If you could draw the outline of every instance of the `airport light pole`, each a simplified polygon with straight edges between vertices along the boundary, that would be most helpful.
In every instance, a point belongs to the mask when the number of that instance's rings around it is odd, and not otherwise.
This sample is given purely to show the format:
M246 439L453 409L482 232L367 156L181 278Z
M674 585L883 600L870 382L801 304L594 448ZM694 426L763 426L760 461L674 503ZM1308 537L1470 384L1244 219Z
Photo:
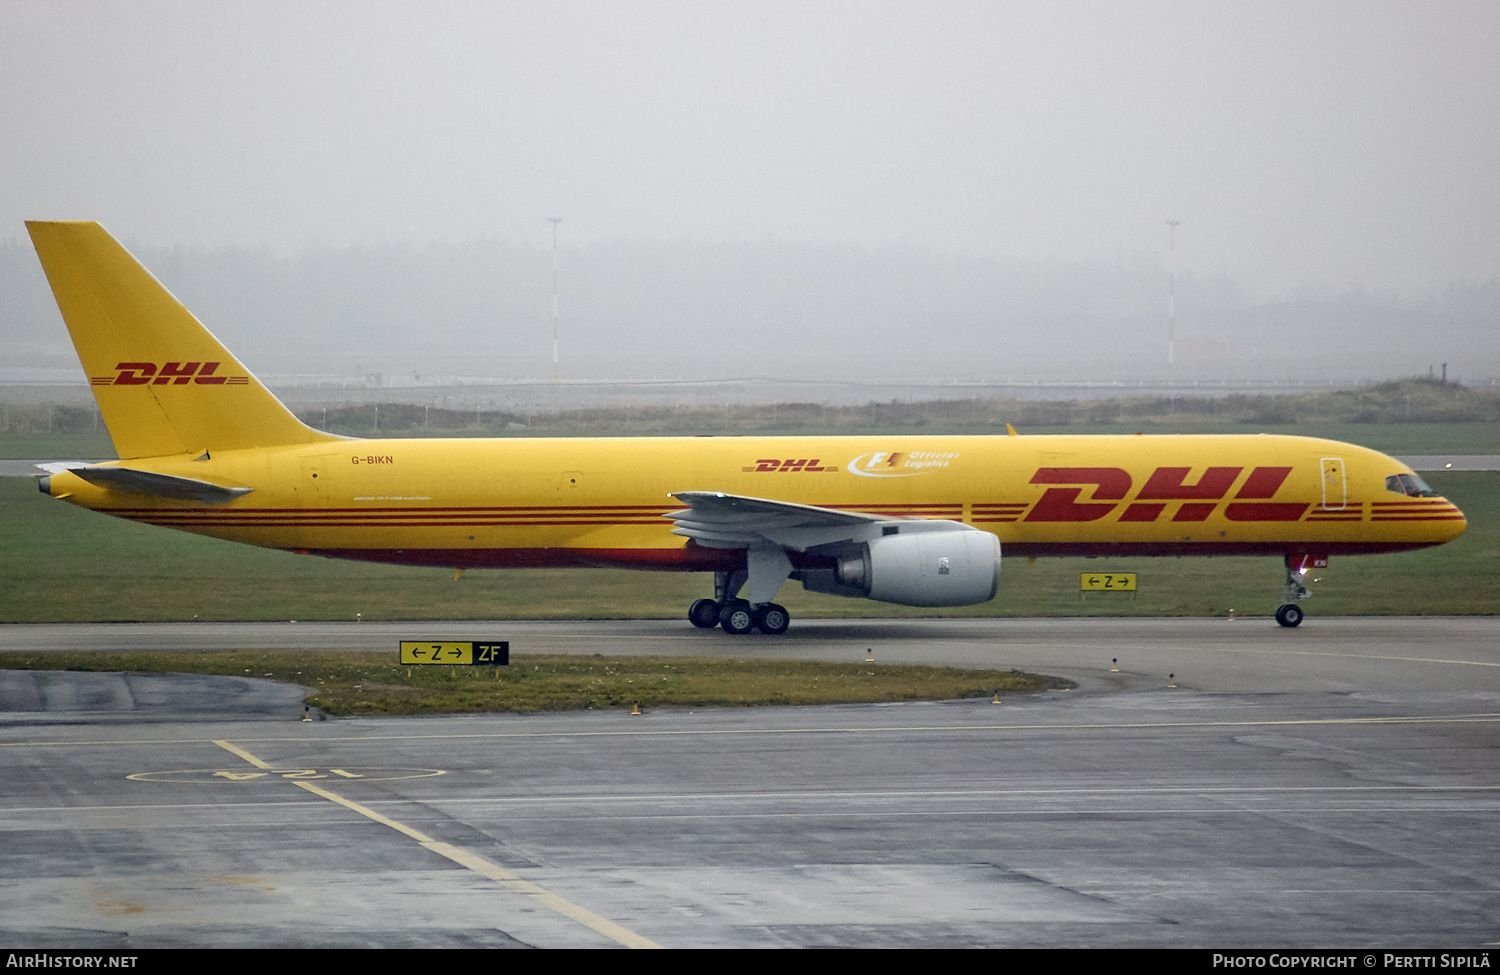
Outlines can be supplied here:
M1168 278L1168 300L1167 304L1168 318L1167 357L1167 383L1169 387L1173 384L1175 331L1175 229L1181 220L1169 219L1165 221L1169 227L1169 251L1167 260Z
M558 236L558 225L563 218L549 217L548 220L552 223L553 235L552 264L553 316L553 383L560 383L559 356L559 323L558 300L558 265L557 258Z

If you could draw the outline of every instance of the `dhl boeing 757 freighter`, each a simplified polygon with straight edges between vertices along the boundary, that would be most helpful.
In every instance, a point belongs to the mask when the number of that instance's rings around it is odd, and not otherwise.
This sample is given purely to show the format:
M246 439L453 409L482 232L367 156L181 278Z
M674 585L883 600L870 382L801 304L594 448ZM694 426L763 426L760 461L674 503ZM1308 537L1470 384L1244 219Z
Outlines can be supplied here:
M105 514L249 544L345 559L454 568L598 566L713 573L715 594L692 603L691 623L734 633L786 631L790 615L773 600L789 578L813 591L929 608L984 603L996 595L1002 553L1025 556L1276 556L1288 569L1281 625L1300 624L1305 572L1336 555L1393 552L1443 544L1465 530L1464 515L1393 457L1346 443L1287 436L908 436L501 439L348 439L301 423L115 240L94 222L32 222L29 230L120 459L102 464L45 464L42 492Z

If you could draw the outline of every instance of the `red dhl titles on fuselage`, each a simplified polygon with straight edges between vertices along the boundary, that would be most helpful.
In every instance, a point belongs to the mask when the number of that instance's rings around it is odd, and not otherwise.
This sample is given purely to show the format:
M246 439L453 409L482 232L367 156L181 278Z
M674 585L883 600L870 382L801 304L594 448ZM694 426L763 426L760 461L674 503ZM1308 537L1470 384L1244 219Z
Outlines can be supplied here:
M255 484L254 493L221 506L162 500L141 507L115 507L99 496L97 506L123 517L262 545L383 561L454 565L616 565L701 570L736 564L744 552L705 549L671 534L667 514L682 508L667 493L704 488L894 518L932 518L959 521L997 534L1007 555L1117 555L1340 554L1396 551L1439 544L1463 532L1464 516L1446 500L1393 492L1386 479L1408 468L1387 456L1348 444L1282 436L1026 437L856 438L648 438L629 440L390 440L220 454L208 462L155 462L163 472ZM1096 462L1085 466L1068 462L1081 456Z

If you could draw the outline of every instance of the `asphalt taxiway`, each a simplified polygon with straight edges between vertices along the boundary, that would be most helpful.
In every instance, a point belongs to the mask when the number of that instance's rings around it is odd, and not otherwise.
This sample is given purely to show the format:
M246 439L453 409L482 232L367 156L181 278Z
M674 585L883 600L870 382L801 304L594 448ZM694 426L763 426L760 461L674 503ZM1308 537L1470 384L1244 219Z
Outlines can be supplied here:
M1163 686L1171 673L1187 688L1215 692L1405 690L1462 688L1500 692L1500 620L1489 617L1309 617L1299 629L1282 629L1268 617L1139 619L1101 618L1045 619L1023 618L796 620L785 635L732 637L718 630L698 631L682 620L570 621L149 623L137 624L0 624L0 651L51 650L382 650L395 653L401 640L509 640L513 653L754 656L833 661L863 660L870 651L881 662L1037 670L1075 679L1086 690L1146 689Z
M1293 632L1265 620L979 620L797 621L789 639L733 638L671 622L434 624L175 624L159 627L0 627L0 649L383 646L395 639L465 633L511 640L513 652L716 653L838 659L1012 666L1073 677L1081 688L1008 700L814 708L299 721L295 703L245 684L219 688L215 707L172 715L165 689L96 688L90 706L33 685L0 696L0 942L18 947L281 946L929 946L1482 947L1500 942L1500 762L1500 619L1327 619L1314 616Z

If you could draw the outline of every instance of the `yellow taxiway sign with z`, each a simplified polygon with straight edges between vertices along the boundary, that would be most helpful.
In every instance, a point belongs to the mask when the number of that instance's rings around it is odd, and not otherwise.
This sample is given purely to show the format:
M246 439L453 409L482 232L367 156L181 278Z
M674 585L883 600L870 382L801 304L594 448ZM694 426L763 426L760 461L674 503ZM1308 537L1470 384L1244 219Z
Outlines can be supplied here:
M773 599L789 578L814 591L919 606L956 606L987 602L997 592L1001 553L1027 556L1267 555L1284 558L1288 572L1281 624L1300 623L1304 573L1335 555L1390 552L1443 544L1465 530L1465 516L1394 458L1352 444L1290 436L925 436L354 440L315 430L296 418L119 244L95 222L32 222L29 231L121 460L97 465L51 464L40 488L54 497L111 515L240 542L338 558L455 568L602 566L715 573L715 595L695 601L688 616L697 626L782 633L790 617Z

